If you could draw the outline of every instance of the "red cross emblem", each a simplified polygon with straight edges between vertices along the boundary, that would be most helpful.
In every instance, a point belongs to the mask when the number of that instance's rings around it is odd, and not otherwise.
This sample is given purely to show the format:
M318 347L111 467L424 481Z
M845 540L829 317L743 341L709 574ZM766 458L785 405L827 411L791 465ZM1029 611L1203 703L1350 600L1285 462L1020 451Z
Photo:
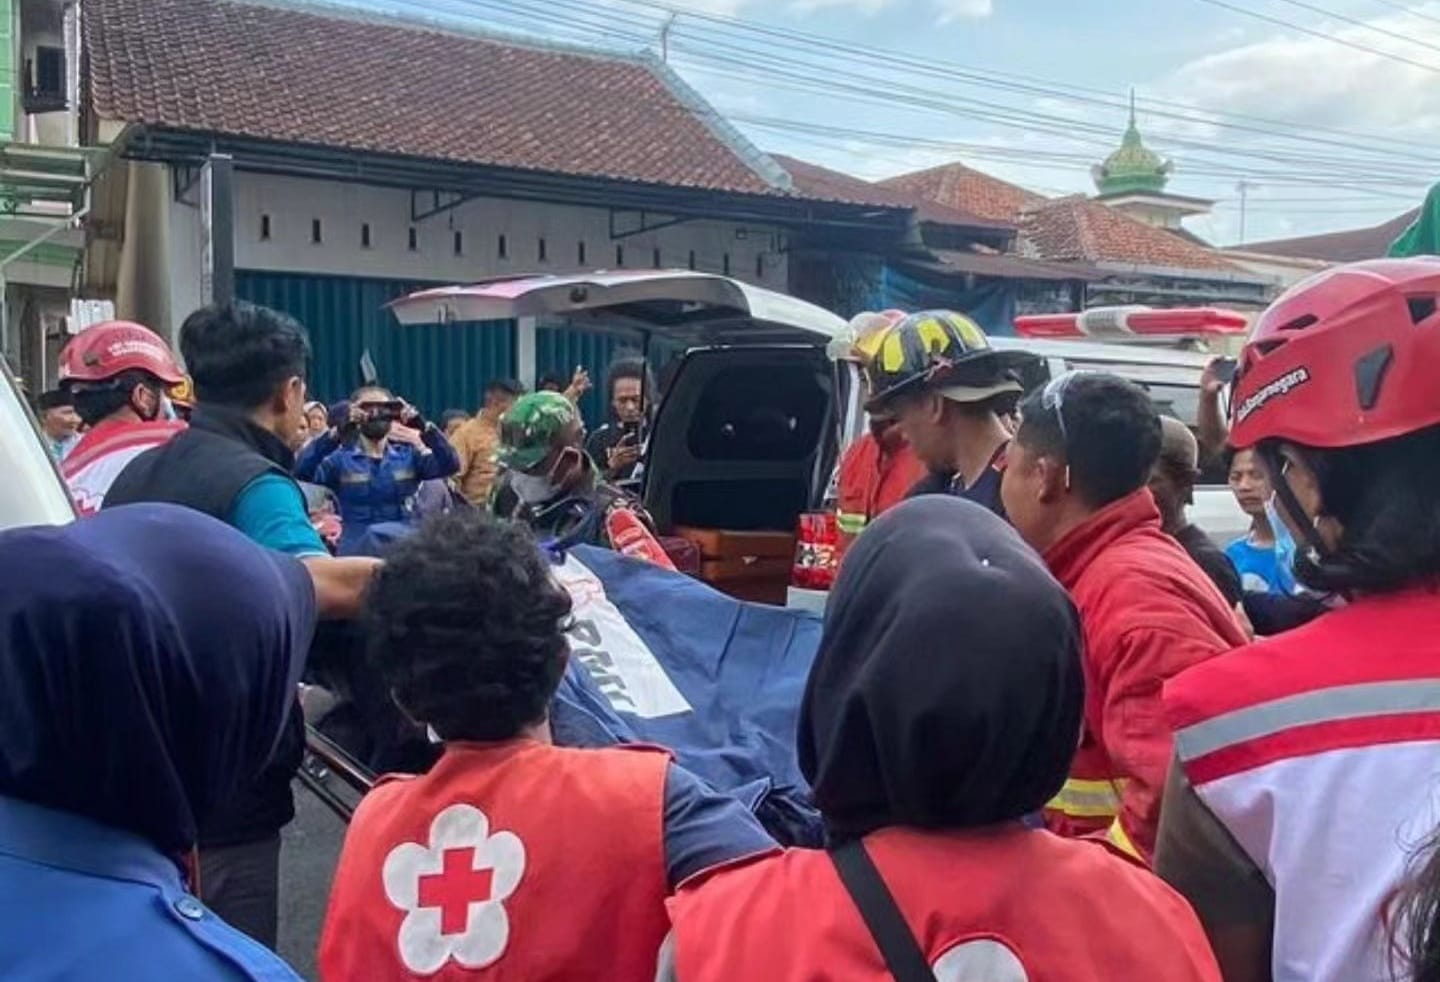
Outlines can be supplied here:
M491 900L495 870L488 868L474 869L475 850L472 846L444 850L442 872L420 876L418 888L419 906L423 908L439 908L441 912L441 935L463 934L468 928L470 905Z

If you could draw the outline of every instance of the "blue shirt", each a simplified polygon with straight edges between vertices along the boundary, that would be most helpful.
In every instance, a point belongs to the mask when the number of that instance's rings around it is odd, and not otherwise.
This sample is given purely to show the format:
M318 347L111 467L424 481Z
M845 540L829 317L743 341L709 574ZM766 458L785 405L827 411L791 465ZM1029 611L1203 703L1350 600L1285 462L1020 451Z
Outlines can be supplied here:
M256 543L297 558L329 555L326 547L310 521L304 497L297 484L289 478L277 473L267 473L253 480L242 489L235 501L228 523Z
M682 767L672 763L668 769L665 783L663 830L667 879L672 890L694 875L725 863L778 850L778 845L753 814L737 798L717 791Z
M273 953L222 921L184 888L178 866L143 838L79 816L0 796L0 974L6 978L58 982L93 982L101 979L133 982L298 982L298 977Z
M1255 545L1248 535L1231 542L1224 550L1240 577L1243 591L1247 593L1263 593L1282 594L1287 592L1282 581L1275 546L1261 547Z
M341 547L344 552L374 523L410 521L414 513L414 501L422 482L448 478L460 470L459 456L438 428L428 425L421 435L426 451L396 441L386 441L381 457L371 457L359 442L341 445L332 433L322 434L305 447L296 460L295 473L298 479L327 487L336 493L343 527Z

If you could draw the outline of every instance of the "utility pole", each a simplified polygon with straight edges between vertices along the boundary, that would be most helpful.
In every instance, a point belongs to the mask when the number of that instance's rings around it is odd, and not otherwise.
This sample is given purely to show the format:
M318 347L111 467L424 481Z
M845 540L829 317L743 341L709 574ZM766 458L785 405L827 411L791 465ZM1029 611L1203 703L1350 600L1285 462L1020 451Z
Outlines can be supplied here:
M1243 179L1237 183L1236 188L1240 196L1239 244L1243 244L1246 240L1247 199L1249 190L1256 185Z
M670 32L678 16L677 12L671 12L661 26L659 34L662 62L668 63L668 48Z

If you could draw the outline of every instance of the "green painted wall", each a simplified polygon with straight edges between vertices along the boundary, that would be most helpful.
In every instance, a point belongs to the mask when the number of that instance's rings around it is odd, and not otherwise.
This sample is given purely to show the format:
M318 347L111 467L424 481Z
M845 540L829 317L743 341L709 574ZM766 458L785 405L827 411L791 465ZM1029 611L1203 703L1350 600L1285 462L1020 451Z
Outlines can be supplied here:
M0 140L7 141L14 139L17 95L21 65L16 48L16 24L18 17L15 0L0 0Z

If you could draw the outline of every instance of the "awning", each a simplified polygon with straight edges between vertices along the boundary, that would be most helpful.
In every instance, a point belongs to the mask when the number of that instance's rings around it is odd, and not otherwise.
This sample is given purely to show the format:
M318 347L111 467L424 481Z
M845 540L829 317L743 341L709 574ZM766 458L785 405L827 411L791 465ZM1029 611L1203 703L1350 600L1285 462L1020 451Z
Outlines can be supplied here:
M67 219L82 210L92 175L92 161L106 152L103 148L87 150L9 142L0 144L0 212L18 217L45 219Z
M1089 264L1065 264L1041 261L1013 255L931 249L934 261L910 259L906 263L927 271L954 274L968 274L987 277L1047 281L1091 281L1103 278L1104 274Z

